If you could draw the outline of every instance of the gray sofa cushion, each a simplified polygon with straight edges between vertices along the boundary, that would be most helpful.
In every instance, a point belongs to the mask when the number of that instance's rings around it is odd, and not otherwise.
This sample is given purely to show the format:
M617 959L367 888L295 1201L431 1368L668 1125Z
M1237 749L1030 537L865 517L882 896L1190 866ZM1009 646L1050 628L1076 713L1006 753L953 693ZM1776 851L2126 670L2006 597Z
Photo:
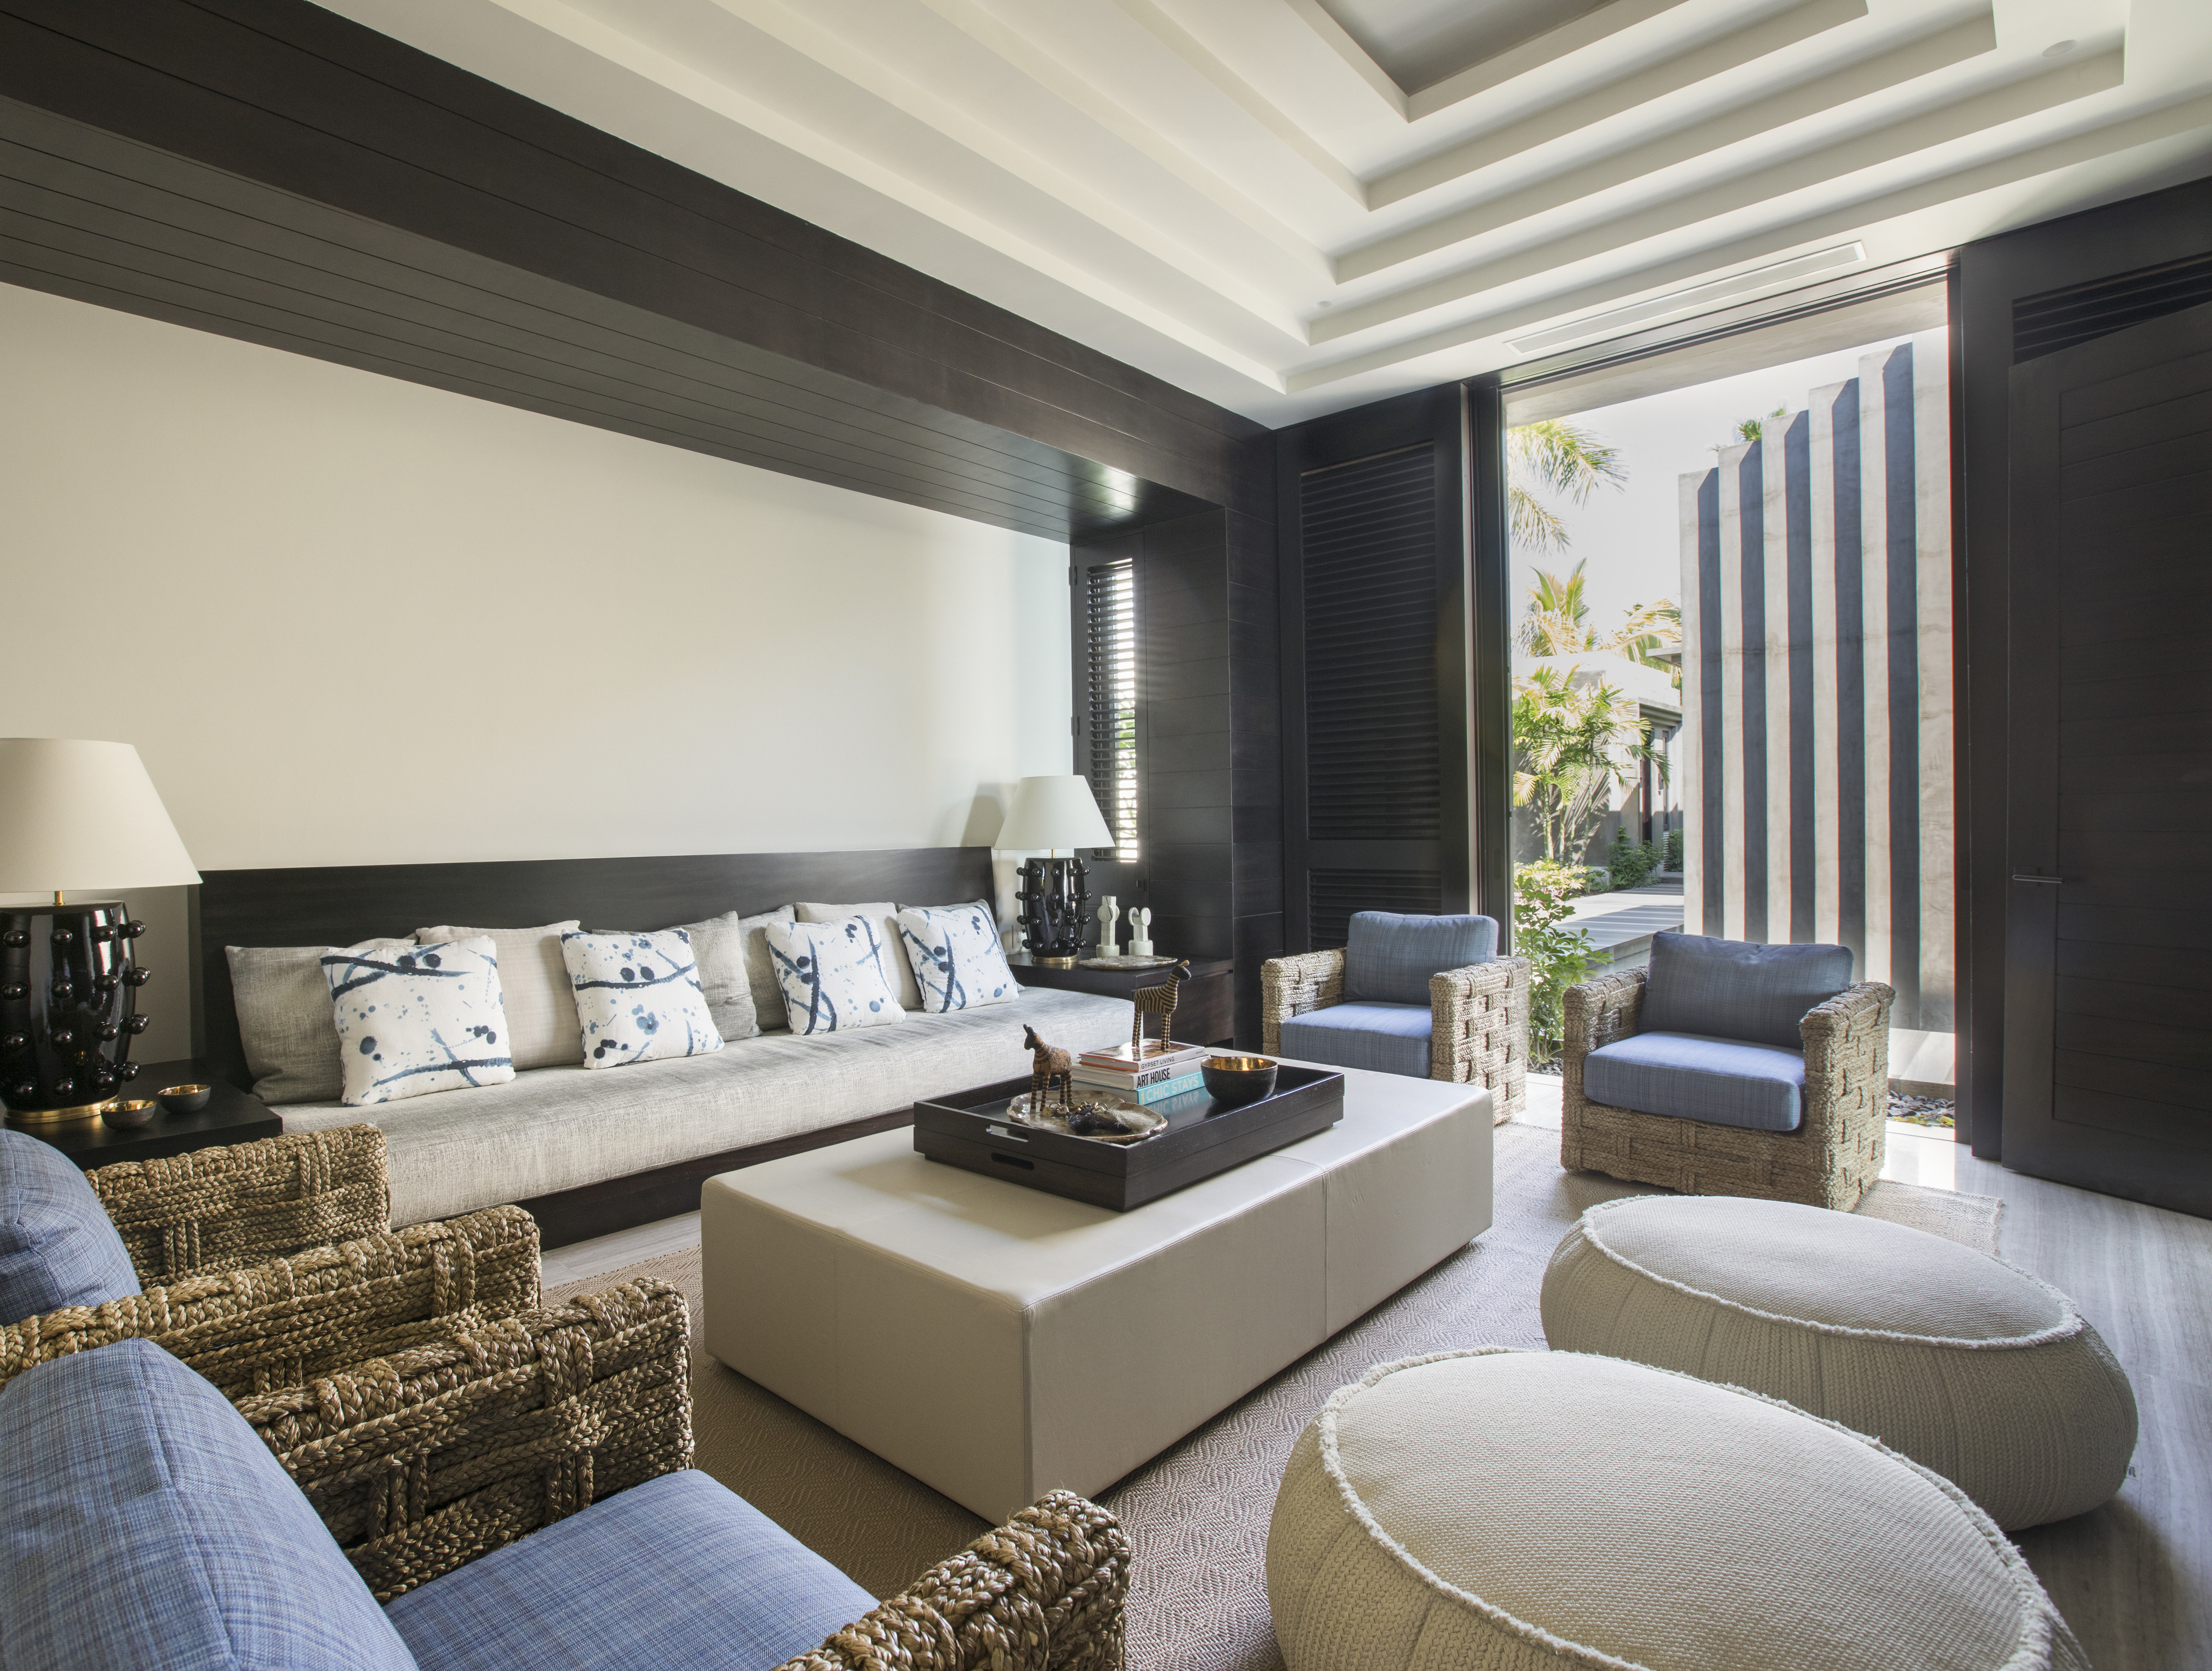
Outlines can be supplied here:
M803 1036L780 1030L730 1044L720 1052L592 1072L579 1066L538 1069L498 1085L434 1094L362 1109L326 1103L283 1109L286 1131L323 1129L369 1121L386 1133L394 1227L443 1218L821 1129L902 1108L919 1098L1029 1075L1031 1057L1022 1043L1025 1023L1055 1046L1078 1051L1127 1043L1133 1009L1127 1000L1041 987L1024 989L1014 1002L939 1015L912 1014L899 1026Z
M242 1048L256 1097L269 1105L334 1101L342 1092L342 1066L330 986L319 960L330 947L226 947ZM413 948L412 939L376 938L346 949L360 952Z
M1822 944L1769 945L1674 933L1655 934L1640 1023L1641 1030L1701 1035L1794 1048L1802 1048L1801 1020L1808 1012L1851 985L1852 954L1845 946Z
M1430 1004L1429 979L1436 973L1492 960L1497 953L1498 927L1494 920L1481 915L1418 915L1367 911L1352 916L1346 950L1344 997L1349 1002Z
M1645 1031L1591 1052L1583 1061L1583 1094L1593 1102L1632 1111L1767 1132L1795 1132L1802 1122L1803 1054L1776 1046L1676 1033Z
M1334 1066L1356 1068L1424 1079L1431 1075L1432 1011L1425 1001L1420 1004L1343 1003L1309 1012L1284 1022L1279 1031L1283 1055Z
M754 1005L747 967L745 920L733 910L716 918L679 926L690 936L699 984L717 1031L726 1043L751 1037L762 1030Z

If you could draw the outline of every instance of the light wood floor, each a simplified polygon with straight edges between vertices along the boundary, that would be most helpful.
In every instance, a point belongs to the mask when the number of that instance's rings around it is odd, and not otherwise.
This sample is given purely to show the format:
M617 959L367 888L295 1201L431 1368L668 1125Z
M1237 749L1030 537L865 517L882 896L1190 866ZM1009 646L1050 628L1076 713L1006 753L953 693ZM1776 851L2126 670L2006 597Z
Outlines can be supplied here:
M2100 1671L2197 1671L2212 1667L2212 1223L2026 1176L1981 1160L1948 1138L1892 1125L1885 1177L2003 1199L2000 1246L2004 1257L2072 1296L2130 1373L2142 1411L2142 1437L2128 1484L2114 1502L2085 1516L2021 1534L2016 1540ZM545 1285L586 1279L699 1243L696 1212L555 1250L544 1256ZM1556 1090L1533 1080L1529 1122L1557 1127Z

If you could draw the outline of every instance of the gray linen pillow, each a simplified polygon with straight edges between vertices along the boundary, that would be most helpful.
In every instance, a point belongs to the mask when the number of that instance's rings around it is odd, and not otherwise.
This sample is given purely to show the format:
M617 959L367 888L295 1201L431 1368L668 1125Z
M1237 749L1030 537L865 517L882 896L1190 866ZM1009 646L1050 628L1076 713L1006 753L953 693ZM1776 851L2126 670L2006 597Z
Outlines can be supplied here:
M789 1030L781 988L766 940L765 929L769 923L795 921L795 906L787 905L766 912L744 916L738 920L744 936L745 970L757 1029L762 1032Z
M689 935L700 985L716 1030L726 1042L754 1036L761 1030L748 970L746 921L734 910L713 919L679 926Z
M798 921L826 924L857 915L867 918L877 936L879 948L878 957L886 981L904 1011L918 1012L922 1008L921 990L906 956L897 921L898 903L888 902L844 904L799 902L796 907Z
M265 1103L337 1103L343 1091L340 1051L330 986L320 963L326 945L286 947L226 947L242 1046L249 1072L254 1076L253 1093ZM359 952L412 948L413 940L378 938L347 949Z
M486 938L494 943L513 1068L518 1072L550 1066L574 1065L583 1061L583 1047L574 988L562 957L562 934L580 928L577 919L534 927L504 929L445 926L416 930L416 944L428 945Z

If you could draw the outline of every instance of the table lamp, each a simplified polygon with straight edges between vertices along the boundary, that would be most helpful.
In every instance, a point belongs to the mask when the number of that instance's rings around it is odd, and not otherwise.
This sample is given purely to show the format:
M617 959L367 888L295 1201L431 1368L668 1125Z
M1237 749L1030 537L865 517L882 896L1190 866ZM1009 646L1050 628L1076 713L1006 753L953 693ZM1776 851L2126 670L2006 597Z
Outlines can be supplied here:
M118 742L0 738L0 892L52 892L54 902L33 908L0 906L0 1100L16 1123L40 1124L92 1117L139 1069L128 1060L131 1042L150 1019L137 1008L137 993L151 972L134 961L133 944L145 928L117 901L69 902L72 892L193 884L200 879L133 745Z
M1110 848L1115 840L1100 812L1088 781L1079 775L1023 777L995 845L1000 850L1046 850L1047 857L1030 857L1022 865L1016 897L1020 902L1024 943L1033 962L1052 967L1072 967L1081 951L1090 902L1085 864L1079 856L1057 857L1057 849Z

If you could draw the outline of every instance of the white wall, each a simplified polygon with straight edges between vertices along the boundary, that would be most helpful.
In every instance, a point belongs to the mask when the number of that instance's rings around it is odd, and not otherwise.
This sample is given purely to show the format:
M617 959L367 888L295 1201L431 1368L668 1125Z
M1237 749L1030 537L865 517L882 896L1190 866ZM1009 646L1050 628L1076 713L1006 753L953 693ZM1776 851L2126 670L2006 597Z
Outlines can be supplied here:
M136 744L198 866L216 868L908 846L988 841L1007 790L1022 774L1068 769L1070 688L1066 547L947 516L9 286L0 288L0 594L7 617L0 734L116 738ZM174 965L181 914L152 900L146 960ZM157 1030L142 1054L183 1054L182 1041Z

